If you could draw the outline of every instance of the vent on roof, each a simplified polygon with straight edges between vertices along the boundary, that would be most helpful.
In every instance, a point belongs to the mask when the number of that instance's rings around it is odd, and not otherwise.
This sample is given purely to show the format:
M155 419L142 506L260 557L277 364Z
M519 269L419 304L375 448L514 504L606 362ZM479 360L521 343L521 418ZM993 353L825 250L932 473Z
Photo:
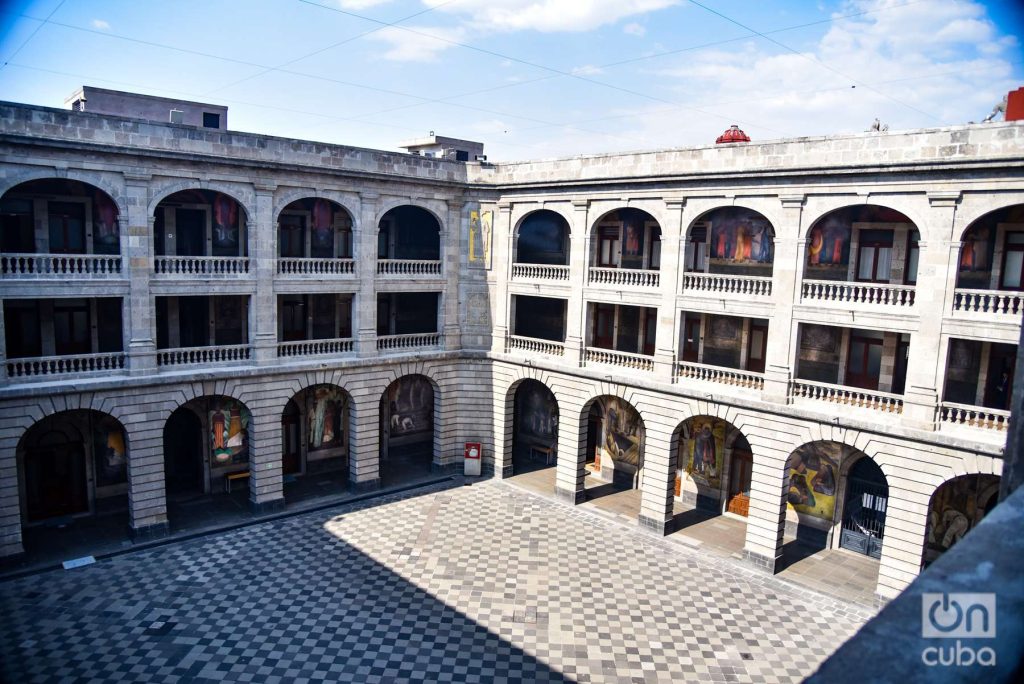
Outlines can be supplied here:
M179 124L183 123L184 112L181 110L171 109L169 113L169 119L170 123Z

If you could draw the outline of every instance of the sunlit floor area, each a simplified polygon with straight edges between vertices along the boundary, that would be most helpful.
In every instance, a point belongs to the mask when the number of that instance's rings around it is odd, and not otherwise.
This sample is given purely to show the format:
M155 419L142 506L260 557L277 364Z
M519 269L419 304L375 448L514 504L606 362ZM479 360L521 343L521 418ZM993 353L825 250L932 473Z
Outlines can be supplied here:
M793 681L809 674L869 617L870 612L814 594L715 554L708 554L631 530L586 507L572 507L503 482L485 481L469 486L437 485L256 525L192 541L118 556L74 570L43 573L0 584L0 679L17 682L90 679L126 681L282 681L309 680L377 682L416 679L431 681Z

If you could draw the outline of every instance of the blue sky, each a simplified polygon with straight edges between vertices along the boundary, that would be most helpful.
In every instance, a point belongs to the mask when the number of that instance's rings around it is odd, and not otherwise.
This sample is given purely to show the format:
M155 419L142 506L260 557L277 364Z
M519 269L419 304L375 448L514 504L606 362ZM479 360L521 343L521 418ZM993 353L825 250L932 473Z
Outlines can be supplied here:
M980 121L1009 90L1024 85L1023 14L1015 2L983 3L966 0L868 0L761 2L742 0L182 0L167 2L128 0L39 0L4 3L0 24L0 99L59 107L74 89L83 84L227 104L231 129L387 149L430 131L484 141L491 159L521 159L711 143L731 123L739 124L754 140L863 131L876 116L893 130Z

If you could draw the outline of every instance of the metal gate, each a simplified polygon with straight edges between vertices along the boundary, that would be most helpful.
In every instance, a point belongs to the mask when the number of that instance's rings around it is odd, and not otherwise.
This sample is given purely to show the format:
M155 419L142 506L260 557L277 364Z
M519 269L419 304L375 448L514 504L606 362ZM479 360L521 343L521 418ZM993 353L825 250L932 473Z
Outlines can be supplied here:
M876 558L880 558L883 540L888 496L888 489L883 475L881 484L876 478L866 479L850 477L842 522L840 546Z

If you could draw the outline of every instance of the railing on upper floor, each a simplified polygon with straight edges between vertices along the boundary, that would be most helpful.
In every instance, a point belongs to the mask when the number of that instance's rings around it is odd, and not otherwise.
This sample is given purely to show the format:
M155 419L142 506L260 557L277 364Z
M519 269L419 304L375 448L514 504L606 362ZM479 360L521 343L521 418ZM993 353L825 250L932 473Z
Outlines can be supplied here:
M251 356L251 349L249 345L222 345L218 346L178 348L161 349L157 350L157 366L170 366L218 363L217 364L248 361Z
M654 359L650 356L591 347L586 347L584 351L584 363L597 363L635 370L654 371Z
M335 275L353 275L355 271L354 259L330 258L282 258L277 259L278 274L285 276L312 276Z
M845 386L798 379L791 382L790 397L795 400L811 400L843 405L855 408L863 408L888 413L902 414L903 404L902 396L894 394Z
M185 277L195 276L206 277L241 276L249 274L249 257L182 256L155 256L154 261L154 272L160 276Z
M382 351L389 350L399 350L438 346L441 341L441 337L440 333L426 333L422 334L407 334L380 336L377 339L377 349Z
M290 357L320 355L333 355L349 353L354 350L354 340L350 338L336 338L332 339L325 339L282 342L278 343L278 357Z
M0 276L7 278L17 278L32 279L36 278L71 279L83 277L90 278L106 278L120 275L122 270L122 259L120 255L82 254L55 254L10 253L0 255Z
M388 276L441 276L441 260L380 259L377 263L377 274Z
M954 314L959 313L971 314L976 313L1020 317L1024 309L1024 292L1019 292L992 290L979 290L958 288L954 291L953 308Z
M1011 411L981 407L948 402L941 402L938 409L938 419L939 427L956 426L972 427L998 431L1005 431L1008 426Z
M915 286L878 283L867 283L839 281L803 280L801 288L801 298L805 301L848 304L861 304L898 307L913 307L915 296Z
M6 359L6 366L7 378L16 378L50 376L90 373L125 369L126 354L122 352L105 353Z
M771 277L731 275L691 272L686 272L683 278L683 291L705 293L713 295L738 295L769 298L772 293L772 281Z
M588 282L592 285L606 285L645 288L658 288L660 284L660 272L656 270L626 269L617 268L589 267L588 272Z
M517 279L554 281L569 281L569 266L565 265L554 265L513 263L512 267L512 278Z
M564 356L565 351L565 347L564 343L539 339L510 335L506 337L506 352L517 351L555 356Z
M759 391L763 389L764 383L764 377L763 373L735 369L711 365L679 361L676 365L676 371L675 375L677 379L701 381L733 386L739 388Z

